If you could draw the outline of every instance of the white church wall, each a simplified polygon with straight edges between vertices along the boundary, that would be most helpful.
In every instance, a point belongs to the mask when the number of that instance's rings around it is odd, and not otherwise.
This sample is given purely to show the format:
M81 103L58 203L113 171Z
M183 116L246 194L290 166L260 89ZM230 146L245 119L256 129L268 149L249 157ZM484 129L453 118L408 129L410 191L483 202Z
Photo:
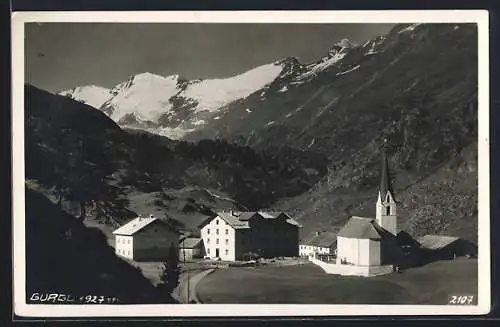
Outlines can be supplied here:
M367 239L362 239L338 237L337 257L340 263L341 259L351 264L365 266L372 266L381 264L381 254L380 243L381 242Z
M337 263L333 264L324 262L315 258L311 256L309 259L312 263L320 267L325 273L330 274L348 276L355 276L370 277L387 274L393 272L393 265L377 266L369 266L347 265Z
M339 235L337 242L337 256L338 260L345 260L347 263L358 264L359 260L359 252L360 252L358 239L341 237Z
M381 253L380 242L378 241L373 240L369 240L369 249L370 259L369 264L373 266L376 266L381 264Z
M370 240L368 239L359 239L358 241L357 239L359 252L358 255L358 261L353 263L358 265L369 266L370 264Z

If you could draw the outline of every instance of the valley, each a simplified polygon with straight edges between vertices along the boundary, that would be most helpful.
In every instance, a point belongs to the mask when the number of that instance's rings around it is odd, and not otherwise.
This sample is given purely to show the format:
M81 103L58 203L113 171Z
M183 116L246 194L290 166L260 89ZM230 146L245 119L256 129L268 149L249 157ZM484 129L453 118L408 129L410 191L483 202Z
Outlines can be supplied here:
M138 215L154 215L183 232L197 234L201 223L215 210L285 211L303 226L300 237L304 240L319 231L336 231L353 215L373 216L379 173L381 147L386 139L402 228L417 236L426 234L455 235L476 243L478 235L477 86L477 30L474 24L398 24L387 34L356 45L346 39L335 42L322 59L311 63L301 63L297 58L287 57L226 78L188 81L177 75L163 76L147 72L133 76L110 89L95 85L83 85L54 94L28 84L25 85L26 205L29 216L27 227L28 255L40 279L28 276L28 288L42 290L59 278L47 270L48 263L60 262L83 252L82 262L70 261L65 269L76 278L64 290L82 292L77 283L84 279L109 293L124 288L123 301L131 301L136 293L168 304L175 300L162 298L142 273L116 258L112 251L113 230ZM208 289L220 289L217 272L200 282L202 295ZM202 296L215 304L228 295L221 293ZM75 230L80 240L63 240L68 229ZM241 268L243 274L259 274L258 269ZM411 298L401 286L401 298L411 302ZM50 239L54 252L40 245ZM454 270L437 265L436 272ZM385 287L382 279L374 288ZM231 274L232 268L218 274ZM417 270L415 279L423 278ZM128 282L138 287L129 289Z

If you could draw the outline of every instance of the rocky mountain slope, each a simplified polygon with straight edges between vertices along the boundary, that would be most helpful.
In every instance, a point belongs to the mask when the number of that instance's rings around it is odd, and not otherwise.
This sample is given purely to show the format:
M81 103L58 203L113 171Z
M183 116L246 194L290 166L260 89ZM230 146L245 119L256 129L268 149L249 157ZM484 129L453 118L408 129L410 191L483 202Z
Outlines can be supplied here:
M162 77L150 74L138 75L114 88L109 98L99 108L121 126L141 129L194 143L173 142L185 157L189 152L181 148L197 149L197 153L205 153L205 157L190 157L196 163L182 184L215 187L220 179L228 178L219 189L246 205L281 208L294 212L305 227L305 232L338 227L353 213L373 216L380 165L380 148L384 138L388 138L390 162L396 191L401 199L401 226L417 234L427 233L458 234L474 241L477 236L477 27L473 24L399 24L386 35L358 44L343 40L335 44L325 56L316 62L305 64L290 56L227 80L185 81L176 76ZM238 172L219 168L217 158L212 166L206 163L214 148L223 154L226 144L276 156L272 161L279 165L297 161L305 174L299 180L308 182L289 193L291 183L278 192L276 183L282 183L281 179L270 174L247 176L254 161L236 163L247 168ZM274 194L268 202L264 194ZM280 175L285 171L272 168ZM263 182L266 186L258 184L259 177Z
M123 130L101 111L63 96L54 95L28 85L25 89L26 119L26 179L36 181L36 190L44 194L67 212L84 221L87 216L112 224L119 224L139 213L144 215L153 213L176 220L187 228L195 228L206 216L210 209L233 208L258 208L263 204L270 205L279 198L300 194L317 183L326 172L326 159L319 157L312 157L295 150L286 150L279 153L260 151L247 147L237 146L224 141L213 141L207 140L194 144L178 141L136 130L128 131Z

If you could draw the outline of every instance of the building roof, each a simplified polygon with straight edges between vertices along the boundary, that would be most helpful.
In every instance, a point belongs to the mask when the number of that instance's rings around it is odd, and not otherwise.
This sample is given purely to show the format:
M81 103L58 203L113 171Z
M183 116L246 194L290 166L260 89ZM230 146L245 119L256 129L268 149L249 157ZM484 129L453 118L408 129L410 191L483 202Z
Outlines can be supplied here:
M302 242L301 244L319 247L332 247L336 242L336 240L337 234L332 232L322 232L318 235L316 235Z
M387 192L390 192L394 201L396 201L392 184L388 167L388 163L386 151L385 147L385 143L382 152L383 153L382 158L382 167L380 183L379 188L380 193L383 198L386 196Z
M399 245L403 246L407 246L420 247L421 245L420 243L407 232L403 230L398 233L396 238Z
M281 212L262 211L261 211L258 212L263 218L268 219L274 219L278 217L281 213Z
M340 231L337 236L349 238L368 239L381 239L385 234L383 230L376 222L374 218L369 218L353 216L348 221Z
M118 235L127 235L129 236L134 234L141 230L152 223L156 221L158 221L170 227L170 226L164 223L161 219L154 217L152 215L149 217L140 217L140 216L132 220L124 225L113 231L113 234Z
M459 239L459 237L450 236L434 235L426 235L422 237L421 237L417 240L421 245L422 248L431 250L435 250L443 248Z
M293 219L288 215L285 213L277 211L259 211L258 214L264 218L267 219L275 219L281 215L285 215L283 216L287 217L286 222L292 225L299 227L303 227L300 223Z
M180 242L180 247L183 248L194 248L199 245L202 241L202 239L200 238L187 237Z
M219 211L215 212L217 216L224 220L228 224L235 229L250 229L249 221L251 218L257 215L265 219L274 219L284 213L280 212L267 212L259 211L261 212L247 211L237 211L232 210L228 211ZM285 214L286 218L287 216L286 222L290 224L298 227L302 227L301 224L296 221ZM210 217L200 225L200 229L201 228L216 217Z
M298 227L303 227L300 223L295 220L291 218L289 218L285 221L288 223L292 225L294 225Z
M232 227L236 229L246 229L250 228L248 220L257 213L255 212L243 212L243 213L232 211L219 211L215 213L227 223Z

